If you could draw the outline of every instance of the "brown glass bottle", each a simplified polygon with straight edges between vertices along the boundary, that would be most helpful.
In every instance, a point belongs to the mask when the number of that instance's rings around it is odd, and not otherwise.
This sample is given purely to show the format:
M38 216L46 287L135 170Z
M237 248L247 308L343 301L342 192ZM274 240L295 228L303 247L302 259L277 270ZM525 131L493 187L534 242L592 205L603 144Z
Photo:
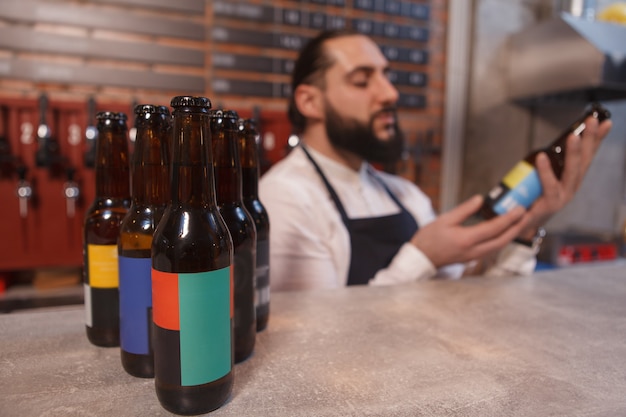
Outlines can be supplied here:
M132 197L131 206L120 227L118 245L121 361L124 368L130 375L147 378L154 377L154 363L151 339L152 315L151 256L152 239L156 227L162 216L170 196L169 182L170 146L170 115L167 107L143 104L135 107L135 119L136 137L133 155L131 159Z
M127 117L124 113L102 112L96 115L98 132L95 167L95 199L85 215L84 230L84 281L87 336L91 343L98 346L109 347L119 345L119 307L117 242L121 223L128 210L130 203L130 188L127 127L126 123Z
M258 191L258 185L260 170L259 134L254 119L240 119L238 123L240 156L242 175L242 196L244 205L254 220L257 234L256 251L256 257L255 290L256 328L259 332L266 328L269 320L270 306L270 284L269 239L270 225L268 213L259 198Z
M503 214L520 205L527 208L542 194L542 187L535 166L535 159L540 152L545 152L550 160L552 168L557 178L561 177L564 167L567 139L571 133L579 135L585 130L586 126L585 122L588 117L595 117L601 122L610 118L610 112L598 103L593 103L585 113L546 147L531 152L511 170L505 175L499 184L486 195L479 213L482 218L487 219Z
M229 399L233 383L233 324L232 276L233 246L227 227L219 213L216 203L208 112L210 108L210 101L203 97L176 96L171 101L173 112L173 138L170 176L171 198L154 234L152 246L153 343L155 370L155 386L158 399L164 408L176 414L191 415L206 413L219 407Z
M256 291L254 282L256 262L256 231L253 219L246 209L242 201L242 177L238 149L237 115L234 111L212 110L210 114L213 156L217 201L220 213L224 219L232 237L234 249L234 327L235 363L241 362L250 356L254 349L256 334L256 320L254 296Z

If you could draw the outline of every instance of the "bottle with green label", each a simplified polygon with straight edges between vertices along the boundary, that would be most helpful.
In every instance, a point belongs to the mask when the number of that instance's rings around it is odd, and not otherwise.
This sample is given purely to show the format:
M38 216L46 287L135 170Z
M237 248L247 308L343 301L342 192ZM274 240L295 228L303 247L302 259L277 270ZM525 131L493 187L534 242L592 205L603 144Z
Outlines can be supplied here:
M226 225L217 208L213 172L209 118L210 100L204 97L178 96L170 100L173 111L172 133L173 139L170 178L171 197L164 214L156 229L152 244L152 279L155 380L156 393L161 405L170 412L185 415L203 414L218 408L226 402L232 390L233 380L233 282L232 277L233 243Z
M217 109L210 112L213 158L217 201L219 210L230 232L233 241L234 257L233 271L234 287L234 327L235 363L239 363L249 357L254 349L256 335L255 288L256 246L256 230L254 221L242 202L242 176L238 148L237 125L238 115L233 111Z
M270 285L269 238L270 225L269 216L258 195L258 184L260 173L259 133L254 119L239 119L238 124L240 157L242 174L242 196L245 207L251 215L255 223L257 235L256 247L255 298L256 319L257 323L256 328L258 332L266 328L269 320L270 306Z
M596 118L600 123L610 118L610 112L598 103L593 103L585 113L546 147L531 152L505 175L499 184L488 193L479 212L480 216L487 219L504 214L518 206L529 208L535 200L542 195L542 186L535 165L535 159L540 152L545 152L549 159L556 178L560 178L564 168L566 149L566 141L570 134L580 135L586 129L586 120L590 117Z
M85 214L83 251L84 259L84 283L87 337L92 344L104 347L119 346L119 285L117 240L119 235L120 225L130 206L130 167L129 163L127 117L124 113L101 112L96 115L98 133L95 167L95 199Z
M124 368L130 375L147 378L154 377L153 352L151 338L152 315L151 256L152 238L157 225L163 214L170 195L169 183L170 145L170 115L167 107L148 104L142 104L135 107L135 126L137 130L134 151L131 159L132 197L131 206L121 225L118 245L121 361Z

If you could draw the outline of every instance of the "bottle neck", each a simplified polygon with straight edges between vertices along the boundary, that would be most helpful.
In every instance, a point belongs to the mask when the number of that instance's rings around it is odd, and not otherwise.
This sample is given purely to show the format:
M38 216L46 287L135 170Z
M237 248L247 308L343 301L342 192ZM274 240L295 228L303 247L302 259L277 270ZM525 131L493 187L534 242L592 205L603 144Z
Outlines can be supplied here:
M131 167L132 179L132 197L135 204L159 206L166 204L170 197L170 184L169 171L170 159L168 141L168 131L157 125L155 126L138 127Z
M195 112L174 111L173 134L174 141L172 149L172 162L170 172L172 205L189 205L199 207L215 208L216 204L211 151L211 138L207 114L202 112Z
M242 196L244 200L253 200L258 199L258 186L259 170L256 166L251 168L242 168Z
M226 128L216 132L212 139L213 143L213 152L217 201L218 205L227 204L234 204L242 202L242 173L237 146L235 131Z
M242 168L242 195L244 200L253 200L258 199L258 182L260 174L258 153L254 135L244 134L241 135L239 142L240 143L241 157L240 159Z
M540 150L547 154L550 160L554 174L557 178L561 178L564 168L567 140L570 134L581 135L586 129L586 122L588 118L593 117L597 118L599 122L606 120L610 115L607 110L598 104L594 104L585 113L564 131L553 141L547 146ZM537 153L536 152L531 155L533 164Z
M125 129L119 128L112 128L100 132L97 143L95 171L95 192L97 198L130 199L130 168L128 156L128 145Z

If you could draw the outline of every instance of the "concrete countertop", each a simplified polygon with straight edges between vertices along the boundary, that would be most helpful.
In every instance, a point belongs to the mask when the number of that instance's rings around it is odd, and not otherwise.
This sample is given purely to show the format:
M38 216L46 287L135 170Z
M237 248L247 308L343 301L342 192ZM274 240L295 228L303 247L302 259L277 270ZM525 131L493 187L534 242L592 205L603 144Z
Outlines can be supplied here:
M626 267L622 263L544 272L532 276L501 279L471 278L455 281L432 281L393 287L355 287L332 291L273 293L269 328L258 335L254 356L235 367L234 393L226 405L210 414L214 416L613 416L626 415ZM90 345L85 336L83 308L77 306L0 315L0 416L170 416L157 401L152 380L137 379L123 372L117 348L100 348Z

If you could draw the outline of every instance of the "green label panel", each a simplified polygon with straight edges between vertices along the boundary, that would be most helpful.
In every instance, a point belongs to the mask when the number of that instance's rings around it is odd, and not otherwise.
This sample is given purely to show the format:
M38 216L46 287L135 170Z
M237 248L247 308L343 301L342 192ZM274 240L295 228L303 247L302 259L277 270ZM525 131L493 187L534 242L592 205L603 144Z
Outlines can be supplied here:
M219 270L200 273L179 273L180 344L181 362L181 382L183 386L199 385L211 382L223 377L231 371L232 358L231 333L231 279L230 266Z

